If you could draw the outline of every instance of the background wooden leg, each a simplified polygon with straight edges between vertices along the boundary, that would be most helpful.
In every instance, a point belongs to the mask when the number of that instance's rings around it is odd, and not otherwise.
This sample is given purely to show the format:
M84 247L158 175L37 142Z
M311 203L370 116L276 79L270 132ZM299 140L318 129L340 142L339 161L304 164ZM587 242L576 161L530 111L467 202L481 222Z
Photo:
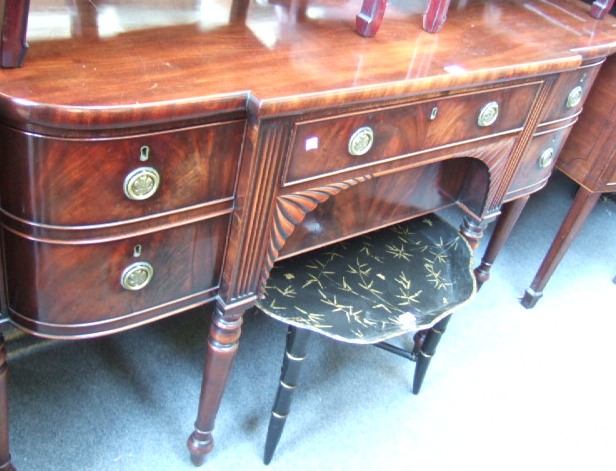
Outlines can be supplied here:
M9 428L8 405L8 370L6 358L6 351L4 335L0 330L0 470L5 471L15 471L11 463L11 457L9 449Z
M283 431L290 409L292 394L298 385L298 381L301 365L306 356L307 345L311 332L305 329L299 329L290 325L287 335L287 340L280 381L273 407L267 434L264 456L264 463L269 464L272 458Z
M2 15L0 26L0 53L1 67L8 68L20 67L23 62L27 48L26 37L30 0L6 0L0 3L4 8L3 12L0 9L0 15Z
M187 445L190 452L192 462L198 466L203 464L206 455L213 449L214 443L212 433L216 416L221 402L223 392L238 348L241 329L243 311L229 315L223 305L219 302L215 311L210 327L202 385L197 419L195 423L195 429L189 438Z
M490 278L490 270L496 258L500 252L528 201L530 195L517 199L505 205L498 220L480 264L474 271L478 288Z
M379 29L386 9L387 0L364 0L360 12L356 17L356 31L361 35L365 37L371 37L375 36Z
M437 33L445 23L450 3L450 0L429 0L423 16L423 27L425 31L432 33Z
M577 193L573 204L558 232L531 285L526 291L522 299L521 304L526 308L530 308L534 307L543 294L542 292L550 278L566 252L601 195L601 193L594 193L581 186Z
M591 10L591 16L597 19L602 19L612 7L614 3L614 0L596 0L592 3Z

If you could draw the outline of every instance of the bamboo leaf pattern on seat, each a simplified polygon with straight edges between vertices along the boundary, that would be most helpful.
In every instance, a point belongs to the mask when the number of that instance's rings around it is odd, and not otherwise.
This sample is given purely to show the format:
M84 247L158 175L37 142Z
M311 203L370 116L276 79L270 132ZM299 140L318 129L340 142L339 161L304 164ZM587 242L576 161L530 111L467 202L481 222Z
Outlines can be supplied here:
M472 296L475 291L470 248L457 230L436 215L430 215L355 238L313 252L276 263L265 288L263 298L256 303L263 312L286 323L313 330L337 339L357 343L373 343L404 333L428 328Z

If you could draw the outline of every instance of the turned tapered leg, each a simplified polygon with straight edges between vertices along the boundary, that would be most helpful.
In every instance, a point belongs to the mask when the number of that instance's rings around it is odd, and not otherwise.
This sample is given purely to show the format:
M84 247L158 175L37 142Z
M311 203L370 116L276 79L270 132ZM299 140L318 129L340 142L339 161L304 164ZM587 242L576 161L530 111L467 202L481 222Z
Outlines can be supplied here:
M413 383L413 388L412 392L417 395L420 391L424 379L430 362L436 351L436 349L452 315L448 315L428 330L422 342L421 347L417 351L417 357Z
M526 291L522 299L521 304L526 308L533 308L542 296L544 288L584 223L602 193L594 193L581 186L577 193L573 204L559 230L531 285Z
M6 359L6 351L4 334L0 330L0 470L5 471L15 471L11 463L11 456L9 450L9 429L8 406L8 369Z
M528 200L530 195L527 195L504 205L501 215L498 220L480 264L474 271L479 289L490 277L490 270L495 260L520 216Z
M212 319L209 333L206 356L198 413L194 431L189 438L187 445L191 454L191 461L198 466L204 463L206 453L210 452L214 445L212 432L224 389L237 351L241 329L243 311L239 313L226 313L220 302Z
M288 329L286 346L279 386L272 410L270 421L267 434L264 456L264 463L269 464L272 458L284 428L287 417L289 413L293 391L297 388L300 369L302 362L306 357L306 349L308 340L310 336L310 331L305 329L300 329L292 326Z
M483 236L484 230L488 226L488 222L484 220L478 222L473 219L466 217L463 222L460 228L460 232L465 238L467 240L473 251L477 249L480 240Z

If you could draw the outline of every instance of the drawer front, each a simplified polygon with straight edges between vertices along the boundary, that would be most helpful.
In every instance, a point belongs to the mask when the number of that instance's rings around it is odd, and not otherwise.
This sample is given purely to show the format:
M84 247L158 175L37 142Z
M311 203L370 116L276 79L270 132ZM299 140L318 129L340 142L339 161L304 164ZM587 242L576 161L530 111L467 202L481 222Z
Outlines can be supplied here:
M0 163L0 194L3 210L19 218L39 223L55 225L89 225L136 218L186 207L224 198L229 198L233 195L244 126L243 120L229 123L172 131L118 138L90 140L60 139L28 134L5 128L0 128L0 140L4 143Z
M581 111L586 98L599 71L601 65L593 65L580 68L574 71L562 74L557 80L551 92L545 107L545 110L540 121L546 123L575 115Z
M82 335L108 330L108 326L121 319L123 325L130 325L130 317L144 323L149 317L141 311L159 308L173 313L175 301L188 297L208 296L206 291L214 291L218 285L229 220L229 214L159 232L107 242L78 245L61 244L30 240L5 229L3 235L7 272L20 275L7 278L7 292L10 315L14 322L42 334L70 336L71 330Z
M525 85L431 100L419 103L312 121L296 123L291 153L285 177L287 183L381 161L399 156L518 129L522 127L538 90L539 83Z
M546 184L555 164L561 149L570 131L571 127L566 128L534 136L525 154L513 179L506 198L509 199L533 192L541 188Z

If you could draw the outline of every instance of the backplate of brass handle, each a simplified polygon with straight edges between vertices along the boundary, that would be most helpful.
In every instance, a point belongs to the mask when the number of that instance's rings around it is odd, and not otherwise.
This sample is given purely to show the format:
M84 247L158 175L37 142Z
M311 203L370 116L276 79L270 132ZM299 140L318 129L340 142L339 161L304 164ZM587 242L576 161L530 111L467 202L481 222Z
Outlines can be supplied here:
M486 127L492 125L497 120L499 113L499 106L497 102L493 101L486 104L482 107L478 116L478 125L481 127Z
M549 166L552 162L554 157L554 150L552 147L548 147L550 148L545 149L541 154L538 161L538 164L540 168L545 168Z
M125 268L121 276L121 284L124 289L134 291L140 290L149 284L153 276L154 270L151 264L147 262L136 262Z
M572 108L580 104L580 103L582 99L583 91L582 86L577 85L579 86L574 87L569 94L567 99L566 106L568 108Z
M374 140L374 134L373 130L369 127L361 127L355 131L349 140L348 147L348 151L350 155L355 156L360 156L365 154L369 151L373 144Z
M124 192L127 197L132 200L144 200L149 198L156 193L160 183L160 175L157 170L151 167L140 167L130 172L125 178L124 183Z

